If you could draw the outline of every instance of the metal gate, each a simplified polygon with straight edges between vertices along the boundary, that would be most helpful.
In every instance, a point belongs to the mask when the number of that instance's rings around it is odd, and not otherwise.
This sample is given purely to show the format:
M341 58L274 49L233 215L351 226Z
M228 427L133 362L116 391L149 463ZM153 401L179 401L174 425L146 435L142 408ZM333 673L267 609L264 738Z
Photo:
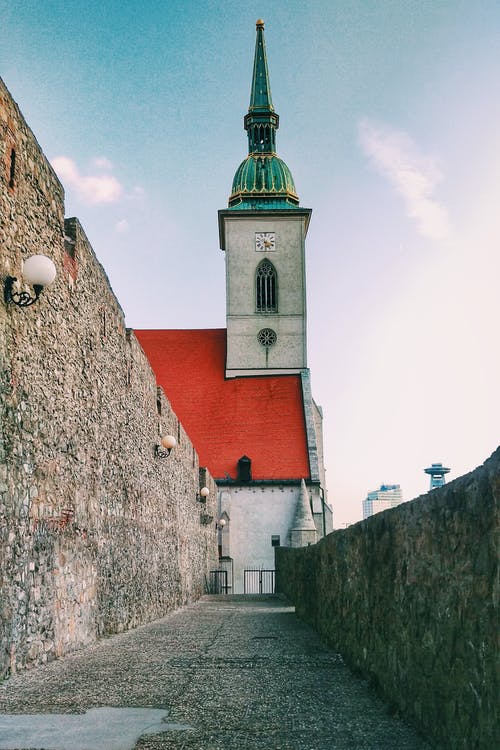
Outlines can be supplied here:
M209 576L209 594L228 594L228 574L227 570L211 570Z
M244 571L244 594L274 594L275 574L275 570L249 569Z

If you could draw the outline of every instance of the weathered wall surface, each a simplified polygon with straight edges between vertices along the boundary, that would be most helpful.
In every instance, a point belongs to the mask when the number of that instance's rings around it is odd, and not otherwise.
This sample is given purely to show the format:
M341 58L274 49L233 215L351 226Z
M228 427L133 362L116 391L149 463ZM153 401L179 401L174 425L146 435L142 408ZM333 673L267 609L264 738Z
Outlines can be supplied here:
M499 689L498 671L499 595L498 561L500 477L500 447L482 467L420 498L371 517L343 531L333 533L312 547L297 550L276 548L277 590L284 593L294 602L298 610L350 664L375 683L387 700L440 747L452 750L489 750L500 746L498 701Z
M58 278L35 305L23 309L0 302L0 675L55 658L100 636L140 625L202 594L208 570L216 566L216 540L214 524L202 524L196 496L200 486L198 456L163 393L157 390L155 377L133 333L125 328L123 313L77 220L64 220L63 189L10 96L0 80L0 277L21 275L22 260L35 253L46 253L57 266ZM168 459L155 458L154 449L160 434L174 433L179 443ZM206 513L214 515L215 485L202 471L203 482L212 489Z

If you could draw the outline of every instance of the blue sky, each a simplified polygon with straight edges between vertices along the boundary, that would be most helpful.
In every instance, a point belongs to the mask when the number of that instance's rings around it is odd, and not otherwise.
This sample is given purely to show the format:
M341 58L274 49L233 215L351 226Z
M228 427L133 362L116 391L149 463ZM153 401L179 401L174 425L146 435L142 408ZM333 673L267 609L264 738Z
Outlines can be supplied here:
M451 467L450 479L481 464L500 442L499 250L500 240L500 5L496 0L411 2L407 0L232 3L204 2L0 1L1 36L0 73L66 188L66 215L79 217L121 303L129 326L167 328L225 327L224 257L218 246L217 210L226 206L234 171L248 151L242 119L248 107L257 17L264 18L273 102L281 120L276 149L292 171L302 204L314 210L307 245L309 361L315 398L323 406L328 487L337 526L359 519L363 497L382 483L401 483L406 500L428 490L423 467L439 460Z

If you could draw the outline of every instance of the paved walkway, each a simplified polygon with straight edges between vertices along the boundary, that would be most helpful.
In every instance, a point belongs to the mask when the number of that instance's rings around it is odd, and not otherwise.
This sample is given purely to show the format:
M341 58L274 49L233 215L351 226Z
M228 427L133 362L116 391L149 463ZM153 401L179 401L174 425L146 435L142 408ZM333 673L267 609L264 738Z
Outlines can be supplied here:
M278 598L208 597L149 625L116 636L38 669L21 673L0 684L0 748L48 750L236 750L429 750L429 746L401 721L392 718L364 681L353 676L336 653L326 649L314 632L296 617L293 610ZM21 714L37 714L26 720Z

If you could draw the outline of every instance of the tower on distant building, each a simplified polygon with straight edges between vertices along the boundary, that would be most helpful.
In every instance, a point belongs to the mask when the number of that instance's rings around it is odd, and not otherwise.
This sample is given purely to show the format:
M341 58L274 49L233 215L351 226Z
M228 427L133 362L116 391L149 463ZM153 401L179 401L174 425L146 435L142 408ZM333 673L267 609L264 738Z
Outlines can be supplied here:
M399 484L388 485L384 484L376 491L369 492L366 498L363 502L363 520L374 514L395 506L402 502L402 491Z
M424 472L430 476L430 490L431 490L444 485L445 483L445 474L450 473L450 468L444 467L442 463L433 463L430 467L424 469Z

